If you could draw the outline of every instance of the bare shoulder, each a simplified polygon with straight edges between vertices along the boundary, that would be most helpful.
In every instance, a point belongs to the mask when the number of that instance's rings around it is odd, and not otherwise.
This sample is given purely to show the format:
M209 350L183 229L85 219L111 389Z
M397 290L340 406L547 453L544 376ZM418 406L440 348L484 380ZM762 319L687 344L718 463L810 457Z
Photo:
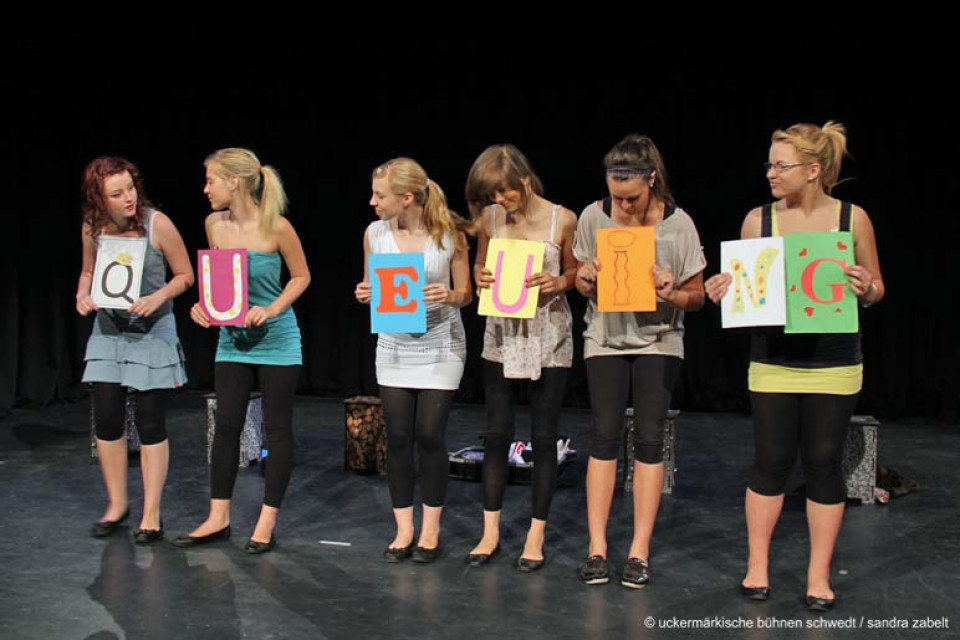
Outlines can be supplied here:
M577 214L573 211L560 205L558 213L561 229L575 229L577 225Z
M746 214L745 218L744 223L751 222L760 223L762 216L762 207L759 206L752 209Z
M853 205L851 221L851 225L855 243L860 244L866 242L871 243L875 243L875 231L870 218L864 209L857 205Z
M168 231L175 228L173 221L164 213L158 210L154 212L152 225L155 230L162 232Z
M748 212L743 221L741 231L741 238L757 238L761 236L762 230L762 207L756 207Z
M275 232L279 241L297 239L298 237L297 233L293 225L287 217L279 217L276 223Z
M212 229L226 221L229 215L229 211L214 211L207 216L205 220L205 226L208 230Z
M870 218L866 211L862 207L858 205L852 205L852 213L854 226L855 228L858 222L870 223Z
M178 235L178 231L172 221L167 215L160 211L155 211L150 222L151 232L155 239L154 246L162 249L169 242Z

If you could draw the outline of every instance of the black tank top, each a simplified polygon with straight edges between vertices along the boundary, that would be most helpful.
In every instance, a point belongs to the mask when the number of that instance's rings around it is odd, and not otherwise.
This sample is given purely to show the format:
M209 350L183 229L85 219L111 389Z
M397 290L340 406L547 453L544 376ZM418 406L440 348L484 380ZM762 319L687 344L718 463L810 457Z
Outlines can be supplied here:
M798 368L822 368L857 365L862 362L860 333L835 333L813 334L785 334L782 325L771 327L757 327L752 331L750 360L754 362ZM761 230L761 237L772 237L773 208L771 204L767 204L762 207ZM852 204L845 202L841 202L839 231L851 231Z

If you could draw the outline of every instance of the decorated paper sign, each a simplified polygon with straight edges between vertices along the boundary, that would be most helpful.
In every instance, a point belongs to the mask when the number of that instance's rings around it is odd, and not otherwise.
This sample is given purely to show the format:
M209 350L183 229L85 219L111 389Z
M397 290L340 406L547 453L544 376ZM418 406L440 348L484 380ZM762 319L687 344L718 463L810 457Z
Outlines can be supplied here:
M401 253L397 254L373 254L369 256L368 267L371 289L371 333L425 333L427 329L426 312L423 290L425 283L424 255L420 253Z
M821 232L817 233L793 233L784 235L784 250L786 255L787 315L786 333L854 333L858 331L858 313L856 296L850 288L844 271L846 267L855 264L852 233L848 232Z
M721 303L723 328L735 327L784 325L786 320L784 253L783 237L765 237L752 239L721 242L721 271L731 274L733 280Z
M487 251L485 267L493 273L494 282L490 288L481 289L478 310L479 315L521 318L533 318L536 314L540 286L526 287L526 280L532 276L541 272L544 255L544 244L540 242L512 239L495 238L490 240Z
M98 307L109 309L128 309L140 296L141 283L147 239L105 236L101 235L98 239L98 249L91 290L91 298Z
M601 268L598 274L597 286L598 292L598 308L600 312L655 311L657 302L652 270L655 260L655 240L653 227L639 227L602 228L597 231L597 254Z
M218 326L235 325L242 325L248 310L248 255L246 249L198 250L198 260L200 303L210 320L210 324Z

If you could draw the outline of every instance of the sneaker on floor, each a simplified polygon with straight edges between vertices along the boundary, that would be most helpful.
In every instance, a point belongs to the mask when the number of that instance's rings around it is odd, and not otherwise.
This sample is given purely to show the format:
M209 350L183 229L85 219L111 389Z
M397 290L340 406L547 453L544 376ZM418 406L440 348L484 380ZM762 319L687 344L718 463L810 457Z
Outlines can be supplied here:
M591 585L597 585L609 582L609 577L606 560L603 556L595 555L587 558L580 566L578 572L579 578L584 584Z
M647 562L638 558L629 558L626 562L623 568L621 578L621 584L626 587L636 589L640 589L646 586L650 579L649 566Z

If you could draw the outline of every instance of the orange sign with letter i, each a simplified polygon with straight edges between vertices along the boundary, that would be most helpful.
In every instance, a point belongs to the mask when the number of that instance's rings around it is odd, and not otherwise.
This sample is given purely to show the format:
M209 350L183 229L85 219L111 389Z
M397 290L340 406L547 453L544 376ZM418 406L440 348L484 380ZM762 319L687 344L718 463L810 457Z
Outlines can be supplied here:
M605 228L597 230L597 255L601 267L597 277L598 308L600 312L655 311L657 302L652 270L655 260L655 242L654 227L631 227Z

